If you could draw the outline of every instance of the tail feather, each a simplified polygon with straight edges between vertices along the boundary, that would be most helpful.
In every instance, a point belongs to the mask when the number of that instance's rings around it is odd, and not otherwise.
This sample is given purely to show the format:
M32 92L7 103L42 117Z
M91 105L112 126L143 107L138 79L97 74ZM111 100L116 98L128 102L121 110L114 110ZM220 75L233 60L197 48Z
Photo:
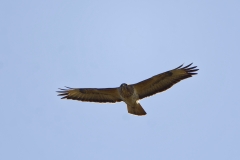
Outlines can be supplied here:
M133 106L131 106L127 105L128 113L140 116L146 115L147 114L140 104L138 103L137 103Z

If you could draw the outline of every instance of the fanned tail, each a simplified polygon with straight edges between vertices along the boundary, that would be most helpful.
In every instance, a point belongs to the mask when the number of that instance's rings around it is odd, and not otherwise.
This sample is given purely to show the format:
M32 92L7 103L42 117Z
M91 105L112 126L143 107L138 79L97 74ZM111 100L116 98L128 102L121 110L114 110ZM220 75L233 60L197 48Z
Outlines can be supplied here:
M128 113L140 116L146 115L147 114L140 104L141 103L136 103L134 104L136 105L132 106L127 105Z

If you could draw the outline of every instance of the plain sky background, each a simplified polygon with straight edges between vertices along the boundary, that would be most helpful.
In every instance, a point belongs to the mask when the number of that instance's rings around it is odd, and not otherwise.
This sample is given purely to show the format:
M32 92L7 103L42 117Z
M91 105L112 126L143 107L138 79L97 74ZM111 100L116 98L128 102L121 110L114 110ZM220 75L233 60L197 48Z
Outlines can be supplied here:
M240 105L239 100L240 78L239 74L240 48L240 0L202 0L197 1L187 0L182 1L172 0L164 1L158 0L138 1L126 0L118 1L110 0L80 1L46 0L37 1L25 0L15 0L11 1L1 0L0 5L0 100L0 160L74 160L97 159L126 160L130 159L149 160L235 160L240 159ZM65 100L61 100L55 91L65 86L86 88L117 87L122 83L135 83L174 68L184 63L186 65L192 62L199 67L198 75L180 82L167 91L140 101L148 116L139 117L128 114L125 103L107 104L100 104Z

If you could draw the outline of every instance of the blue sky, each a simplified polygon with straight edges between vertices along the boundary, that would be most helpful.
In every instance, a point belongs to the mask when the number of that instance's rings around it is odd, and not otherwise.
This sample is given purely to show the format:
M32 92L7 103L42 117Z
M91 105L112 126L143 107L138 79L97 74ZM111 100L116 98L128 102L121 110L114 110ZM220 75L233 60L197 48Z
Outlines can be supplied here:
M202 160L223 159L235 160L240 158L240 114L239 91L240 30L240 1L227 0L193 1L130 1L55 1L51 0L35 1L0 1L0 76L1 93L0 110L0 159L48 160L57 159L61 160L70 159L113 159L117 160L128 159ZM125 103L107 104L88 103L60 99L55 91L63 86L87 88L118 87L122 83L135 83L176 67L183 63L187 65L192 62L200 69L198 75L180 82L167 91L140 101L148 116L139 117L128 114Z

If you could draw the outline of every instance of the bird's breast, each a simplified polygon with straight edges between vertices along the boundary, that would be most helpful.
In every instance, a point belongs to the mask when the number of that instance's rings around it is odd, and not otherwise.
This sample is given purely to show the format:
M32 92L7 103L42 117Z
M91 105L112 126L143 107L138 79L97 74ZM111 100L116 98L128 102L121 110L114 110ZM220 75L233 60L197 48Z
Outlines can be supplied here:
M125 98L131 97L134 93L134 89L133 86L129 86L131 85L127 86L121 86L119 90L120 95Z
M135 102L139 99L137 94L134 88L132 87L134 86L129 86L129 88L121 88L119 89L119 93L123 101L128 104L132 104L137 103Z

